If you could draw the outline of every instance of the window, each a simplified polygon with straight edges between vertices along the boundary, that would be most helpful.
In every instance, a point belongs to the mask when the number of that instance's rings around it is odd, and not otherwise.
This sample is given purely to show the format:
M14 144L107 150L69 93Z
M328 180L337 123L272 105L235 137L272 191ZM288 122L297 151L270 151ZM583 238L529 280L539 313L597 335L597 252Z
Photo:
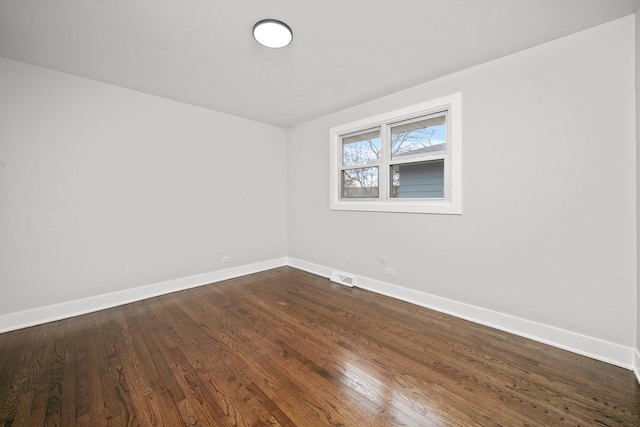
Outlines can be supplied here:
M330 208L334 210L345 210L453 214L461 214L461 93L340 126L331 129L331 171Z

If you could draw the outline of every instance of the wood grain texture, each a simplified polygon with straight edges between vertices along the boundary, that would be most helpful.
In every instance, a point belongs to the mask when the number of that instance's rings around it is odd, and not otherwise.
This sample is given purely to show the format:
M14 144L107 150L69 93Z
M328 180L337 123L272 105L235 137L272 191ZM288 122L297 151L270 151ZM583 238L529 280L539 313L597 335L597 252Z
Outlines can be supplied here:
M420 307L355 288L344 287L289 266L93 313L0 335L0 426L485 426L640 426L640 387L630 371Z

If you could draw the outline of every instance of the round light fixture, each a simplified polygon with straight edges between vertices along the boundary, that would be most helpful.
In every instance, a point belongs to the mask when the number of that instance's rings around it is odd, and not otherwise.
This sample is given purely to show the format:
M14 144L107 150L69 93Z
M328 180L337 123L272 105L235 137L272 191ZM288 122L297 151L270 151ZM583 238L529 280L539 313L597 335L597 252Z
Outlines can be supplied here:
M270 48L281 48L290 44L292 40L293 36L291 28L283 22L272 19L266 19L260 21L254 25L253 30L254 38L261 44Z

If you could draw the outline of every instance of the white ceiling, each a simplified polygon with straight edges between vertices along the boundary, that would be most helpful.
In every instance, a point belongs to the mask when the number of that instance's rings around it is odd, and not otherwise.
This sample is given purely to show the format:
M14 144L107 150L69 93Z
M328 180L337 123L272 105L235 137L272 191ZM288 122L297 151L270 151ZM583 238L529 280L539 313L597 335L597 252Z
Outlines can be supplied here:
M83 0L0 0L0 55L5 57L187 103L280 126L287 127L400 90L606 22L634 13L640 4L640 0L219 0ZM265 17L283 20L294 30L294 43L283 49L271 50L258 45L252 37L252 26Z

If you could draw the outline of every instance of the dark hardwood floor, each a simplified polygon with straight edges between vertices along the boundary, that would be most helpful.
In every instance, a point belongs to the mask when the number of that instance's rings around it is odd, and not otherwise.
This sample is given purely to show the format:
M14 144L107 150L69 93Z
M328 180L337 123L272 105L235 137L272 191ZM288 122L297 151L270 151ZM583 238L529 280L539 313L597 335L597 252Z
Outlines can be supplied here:
M0 425L11 426L127 426L131 425L270 426L576 426L640 426L640 389L632 372L519 337L356 288L346 288L289 266L69 319L0 335Z

